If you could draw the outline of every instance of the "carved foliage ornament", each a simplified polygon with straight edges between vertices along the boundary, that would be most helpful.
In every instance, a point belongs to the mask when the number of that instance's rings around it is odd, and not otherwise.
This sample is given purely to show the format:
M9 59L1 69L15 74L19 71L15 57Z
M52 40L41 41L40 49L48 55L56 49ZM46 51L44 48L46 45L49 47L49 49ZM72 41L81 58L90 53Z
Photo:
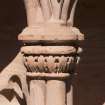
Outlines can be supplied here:
M66 24L66 23L69 24L73 25L73 19L76 5L78 1L78 0L73 1L75 0L24 0L25 2L27 12L27 16L29 25L31 24L31 25L35 23L48 22L57 22L61 23L59 22ZM70 2L72 1L75 3ZM73 4L73 7L72 5L70 4ZM71 7L71 5L72 6L72 10Z

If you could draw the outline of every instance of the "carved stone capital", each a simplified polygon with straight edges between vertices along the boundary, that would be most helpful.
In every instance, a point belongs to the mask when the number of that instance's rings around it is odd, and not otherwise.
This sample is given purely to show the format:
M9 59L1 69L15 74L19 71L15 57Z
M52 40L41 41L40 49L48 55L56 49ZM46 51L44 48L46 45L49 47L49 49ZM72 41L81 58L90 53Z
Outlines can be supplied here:
M52 75L53 77L57 77L57 76L62 78L62 74L60 76L60 73L64 73L66 74L65 75L63 74L64 77L69 76L65 73L69 73L70 74L75 72L73 71L75 66L78 61L78 57L82 50L79 45L80 42L84 39L84 35L80 33L80 32L77 28L73 27L61 26L62 25L45 27L44 25L38 25L38 28L37 26L33 27L29 28L31 27L26 28L19 36L18 38L25 44L22 48L21 46L21 53L23 54L24 58L24 64L26 67L28 72L27 74L28 76L41 77L47 77L52 78ZM53 76L52 74L52 73L56 73ZM59 75L55 75L58 73L59 73ZM41 74L42 72L42 76Z
M74 57L66 56L61 55L63 56L50 56L52 55L48 56L38 55L40 56L24 56L24 63L28 70L28 71L32 72L36 72L49 73L66 73L71 71L72 70L72 66L75 62Z

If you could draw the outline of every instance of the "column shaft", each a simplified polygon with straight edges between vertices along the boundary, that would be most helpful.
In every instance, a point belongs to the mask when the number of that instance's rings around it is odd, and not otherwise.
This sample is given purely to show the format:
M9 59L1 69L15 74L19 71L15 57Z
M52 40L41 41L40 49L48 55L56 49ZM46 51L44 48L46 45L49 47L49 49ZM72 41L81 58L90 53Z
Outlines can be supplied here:
M71 86L70 89L67 93L67 105L73 105L73 87L70 83ZM67 88L68 88L68 87L67 86Z
M45 81L43 80L31 80L30 83L30 101L28 105L45 105L45 94L46 90L45 85Z
M46 105L65 105L66 103L66 99L65 101L66 97L66 88L65 81L55 80L49 80L47 81L47 85L46 89L47 87L46 97L47 101L46 99Z

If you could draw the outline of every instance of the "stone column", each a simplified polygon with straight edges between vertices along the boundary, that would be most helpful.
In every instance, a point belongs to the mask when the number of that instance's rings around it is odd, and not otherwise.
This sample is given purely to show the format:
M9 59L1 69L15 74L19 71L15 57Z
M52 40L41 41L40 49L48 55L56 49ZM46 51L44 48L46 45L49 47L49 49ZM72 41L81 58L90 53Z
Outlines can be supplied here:
M25 44L26 45L21 48L21 53L23 54L24 58L24 65L26 66L27 70L27 76L29 84L29 91L30 95L29 97L30 101L29 101L28 105L35 105L33 104L44 105L54 104L57 105L72 105L72 89L71 91L69 87L67 87L67 79L73 78L72 77L74 73L74 67L77 61L78 55L80 52L80 48L78 48L77 42L79 42L79 40L80 39L75 39L76 36L78 38L78 33L73 33L71 32L77 29L72 27L71 29L75 29L70 32L70 35L67 35L63 33L64 35L65 36L58 37L58 35L54 36L43 36L43 39L41 35L40 35L37 37L34 36L35 41L33 41L31 40L29 44L29 42L27 43L24 39ZM79 34L80 36L83 34ZM71 82L70 80L70 84L71 86Z
M46 100L46 105L54 105L52 104L57 105L66 105L66 86L64 85L66 85L64 81L62 80L48 80L47 83L47 87Z
M79 54L82 51L79 45L80 42L84 39L84 35L80 33L79 29L73 27L73 19L77 2L77 0L75 0L73 5L69 4L72 2L69 0L25 0L25 2L27 14L28 25L19 36L19 40L23 42L25 46L22 46L21 51L24 60L24 64L27 69L27 79L29 91L29 98L28 96L29 101L27 101L27 105L73 105L72 98L72 93L71 80L69 83L71 84L67 85L67 81L72 79L69 78L72 78L74 74L74 70L75 66L78 61ZM69 9L72 8L71 10Z

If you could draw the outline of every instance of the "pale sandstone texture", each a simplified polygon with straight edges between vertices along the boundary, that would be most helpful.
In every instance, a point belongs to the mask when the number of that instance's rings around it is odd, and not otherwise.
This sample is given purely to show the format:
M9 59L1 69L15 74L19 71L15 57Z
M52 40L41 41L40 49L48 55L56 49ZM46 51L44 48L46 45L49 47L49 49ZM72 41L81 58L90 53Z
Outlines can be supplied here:
M24 0L25 5L26 9L28 26L22 31L18 37L18 38L23 44L19 53L15 59L6 67L0 75L0 104L3 105L23 105L23 103L27 105L73 105L73 95L72 78L75 74L74 70L76 65L77 64L79 59L79 55L82 51L82 49L79 44L80 43L84 40L84 35L75 27L73 27L73 22L75 10L77 2L77 0L76 0L72 3L71 4L71 0ZM12 95L12 96L11 100L7 95L10 91Z

